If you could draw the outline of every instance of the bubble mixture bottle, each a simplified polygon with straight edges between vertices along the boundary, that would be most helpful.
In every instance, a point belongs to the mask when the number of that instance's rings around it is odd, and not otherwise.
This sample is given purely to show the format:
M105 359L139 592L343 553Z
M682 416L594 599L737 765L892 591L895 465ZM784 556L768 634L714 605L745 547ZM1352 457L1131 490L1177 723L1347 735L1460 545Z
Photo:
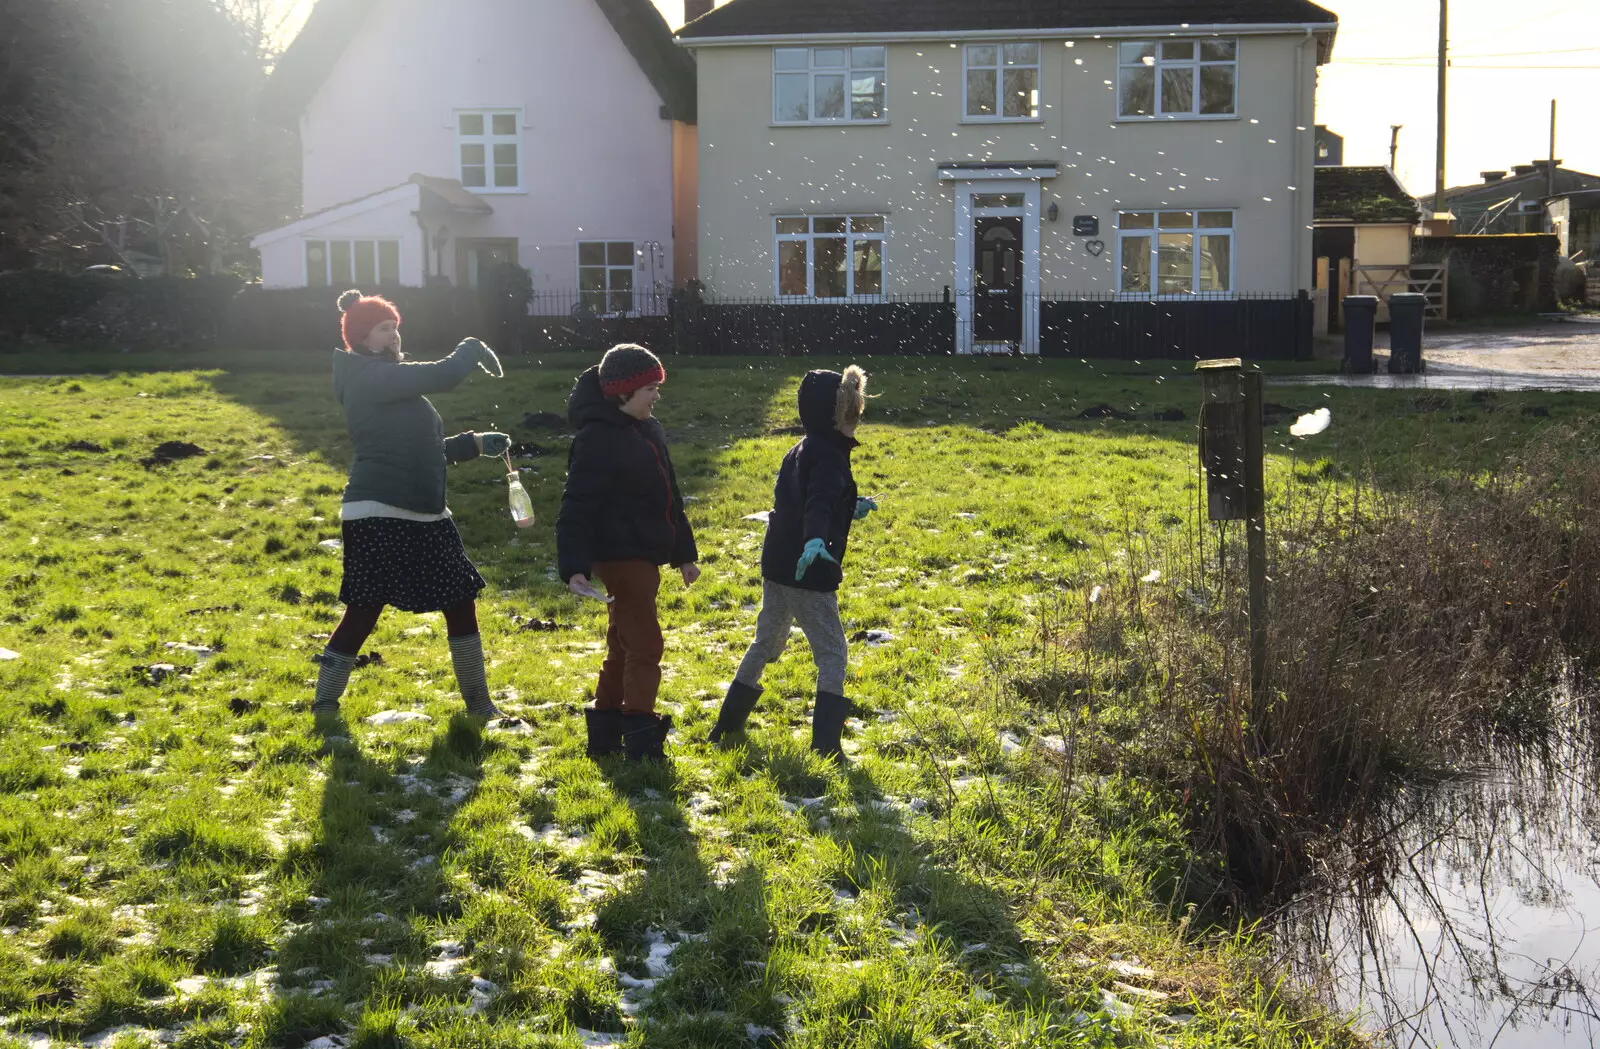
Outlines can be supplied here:
M528 528L536 522L530 497L520 482L518 471L512 471L507 474L509 507L512 518L519 528Z

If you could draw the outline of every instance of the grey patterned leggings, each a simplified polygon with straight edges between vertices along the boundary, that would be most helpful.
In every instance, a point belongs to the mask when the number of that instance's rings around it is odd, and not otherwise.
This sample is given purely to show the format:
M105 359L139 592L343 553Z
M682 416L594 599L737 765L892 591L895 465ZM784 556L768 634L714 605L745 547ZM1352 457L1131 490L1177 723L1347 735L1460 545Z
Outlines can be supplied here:
M758 687L765 668L781 656L789 640L791 625L798 624L809 642L816 667L818 691L843 695L848 655L847 642L839 615L837 593L806 590L764 580L762 605L758 616L756 636L743 658L735 678L748 686Z

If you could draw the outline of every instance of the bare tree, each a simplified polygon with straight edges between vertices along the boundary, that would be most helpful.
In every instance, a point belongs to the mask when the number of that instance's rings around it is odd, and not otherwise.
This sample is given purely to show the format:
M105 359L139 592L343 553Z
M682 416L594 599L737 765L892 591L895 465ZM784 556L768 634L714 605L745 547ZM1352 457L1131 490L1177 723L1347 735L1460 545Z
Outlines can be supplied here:
M287 44L288 31L304 16L306 4L302 0L214 0L218 5L243 32L262 69L269 69Z
M12 14L0 27L0 267L34 264L77 265L95 261L133 262L139 254L157 260L168 273L248 267L247 236L287 218L295 203L295 149L290 134L257 118L260 92L295 0L7 0Z

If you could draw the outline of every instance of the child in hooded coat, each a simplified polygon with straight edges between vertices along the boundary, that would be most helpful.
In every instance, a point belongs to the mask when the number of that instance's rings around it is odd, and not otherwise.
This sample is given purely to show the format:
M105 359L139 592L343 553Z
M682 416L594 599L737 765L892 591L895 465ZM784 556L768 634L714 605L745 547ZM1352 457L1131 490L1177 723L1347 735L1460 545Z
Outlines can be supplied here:
M660 360L642 346L620 343L578 378L569 398L569 420L577 431L569 455L568 474L556 527L560 577L579 595L596 596L590 581L596 576L609 592L607 653L595 690L595 705L585 711L590 758L623 751L630 760L660 759L672 718L655 712L664 643L656 606L662 564L678 569L686 586L699 577L698 552L667 447L665 431L652 412L666 374Z
M762 691L759 683L766 667L784 652L792 625L797 623L809 641L817 673L811 749L826 756L840 756L842 729L851 705L843 694L848 653L837 597L851 524L877 508L871 499L859 498L851 469L851 452L859 445L854 436L865 406L867 376L854 364L842 373L816 369L803 377L797 401L806 435L786 454L779 471L762 554L763 596L755 638L743 659L721 707L709 740L717 744L729 733L742 730Z
M389 301L350 289L338 297L345 347L332 352L334 391L344 413L353 448L353 459L341 506L343 575L339 598L347 608L321 656L312 710L316 715L335 715L356 658L386 605L414 612L443 611L455 674L469 714L484 720L501 716L490 696L475 608L476 595L486 584L469 559L445 501L447 465L503 453L511 444L506 434L465 432L445 439L441 418L424 394L453 390L481 363L500 368L493 352L476 338L464 339L449 356L435 362L403 362L398 311Z

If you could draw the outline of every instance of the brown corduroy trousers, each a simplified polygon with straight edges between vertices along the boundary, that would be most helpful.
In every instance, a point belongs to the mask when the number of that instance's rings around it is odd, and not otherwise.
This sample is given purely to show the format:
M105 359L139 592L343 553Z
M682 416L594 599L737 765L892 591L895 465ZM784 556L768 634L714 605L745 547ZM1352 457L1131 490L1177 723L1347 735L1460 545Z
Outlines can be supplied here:
M664 650L664 640L657 616L656 600L660 584L660 569L655 565L641 559L594 563L593 572L614 599L609 606L606 658L602 666L595 692L595 706L600 709L615 709L640 713L653 712L661 679L661 660Z

